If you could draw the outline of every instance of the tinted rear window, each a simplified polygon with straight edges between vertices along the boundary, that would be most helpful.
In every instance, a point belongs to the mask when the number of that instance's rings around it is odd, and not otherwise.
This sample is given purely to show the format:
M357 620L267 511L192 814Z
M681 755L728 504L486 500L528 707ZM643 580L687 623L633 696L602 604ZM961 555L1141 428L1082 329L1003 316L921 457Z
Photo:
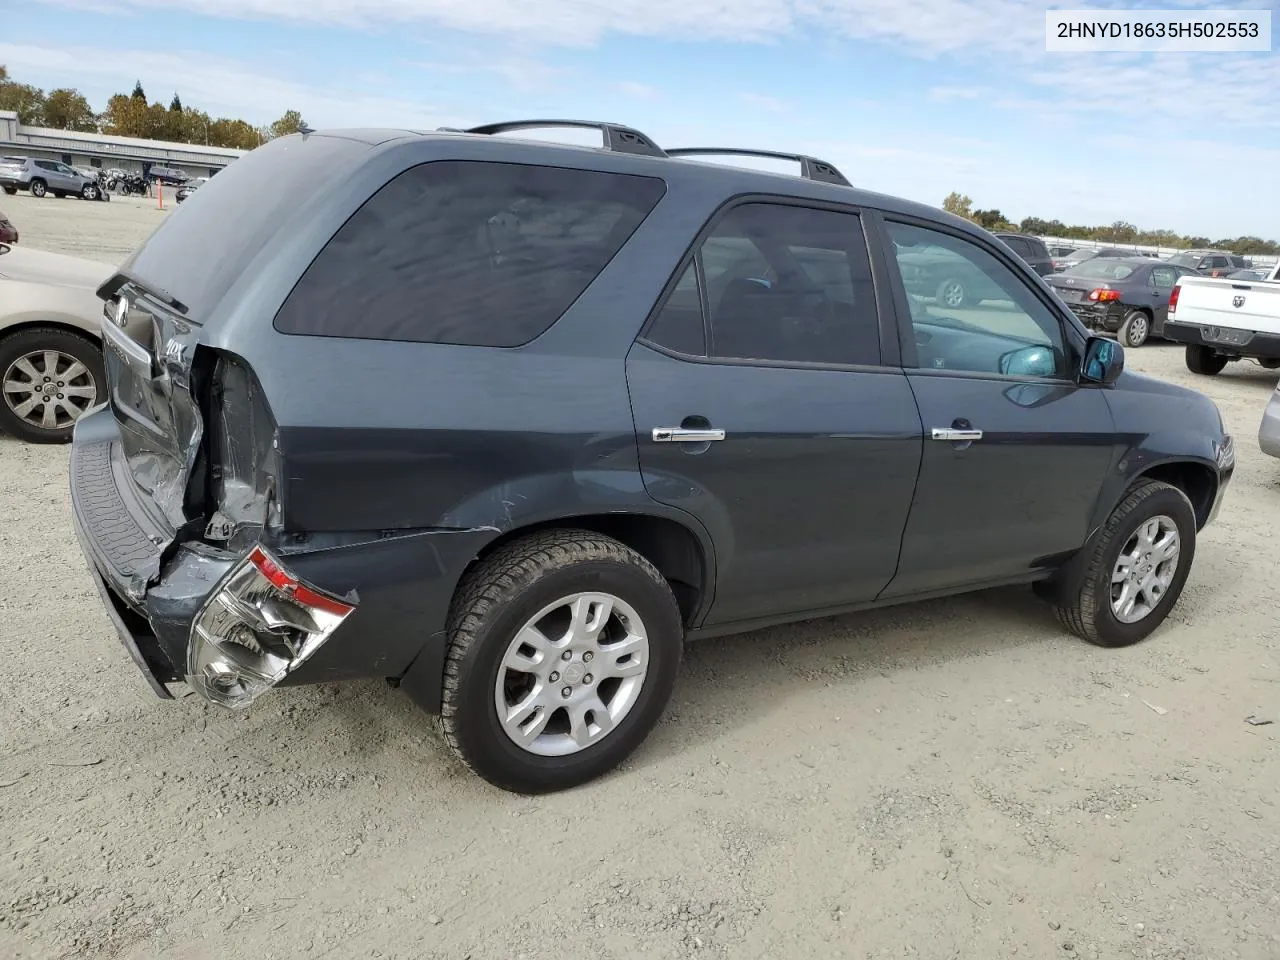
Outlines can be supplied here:
M289 334L511 347L529 342L551 326L601 272L666 192L661 179L586 170L476 161L434 161L406 170L381 188L340 229L312 263L278 313L275 328Z
M1133 275L1135 267L1122 261L1102 258L1096 258L1081 264L1070 272L1075 276L1100 279L1121 280Z
M283 138L256 149L235 160L200 189L198 199L194 196L173 210L121 268L144 283L159 286L187 306L191 320L206 320L220 298L252 261L259 256L281 222L323 188L329 177L347 172L353 159L370 148L365 143L334 137L312 136Z

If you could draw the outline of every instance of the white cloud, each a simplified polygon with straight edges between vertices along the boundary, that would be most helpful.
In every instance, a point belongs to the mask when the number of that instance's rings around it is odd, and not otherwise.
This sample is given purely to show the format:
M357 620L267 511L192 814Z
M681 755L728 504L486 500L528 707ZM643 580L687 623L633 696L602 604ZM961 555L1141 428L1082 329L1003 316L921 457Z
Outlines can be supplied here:
M656 100L662 96L662 92L654 86L634 81L623 81L615 84L614 89L627 96L642 100Z
M413 65L429 71L456 74L491 74L505 81L510 88L521 93L541 92L561 86L574 73L570 68L553 65L521 53L505 53L501 51L486 50L457 53L449 60L417 62Z

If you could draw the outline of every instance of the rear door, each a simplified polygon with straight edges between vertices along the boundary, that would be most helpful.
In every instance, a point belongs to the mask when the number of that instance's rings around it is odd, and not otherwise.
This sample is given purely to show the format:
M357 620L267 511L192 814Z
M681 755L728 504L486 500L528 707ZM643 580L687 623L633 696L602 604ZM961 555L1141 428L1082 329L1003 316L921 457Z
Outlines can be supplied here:
M802 205L764 197L736 203L718 213L701 235L628 356L627 373L645 486L653 498L691 513L712 534L716 551L716 593L706 624L730 623L840 607L873 599L893 577L921 454L921 422L898 358L882 258L876 270L882 280L878 290L861 219L856 211Z
M907 286L896 291L902 323L902 359L924 423L924 451L897 575L882 596L899 597L1021 579L1073 552L1085 541L1098 492L1109 469L1116 441L1113 421L1102 391L1074 382L1084 341L1051 297L1035 288L1023 269L996 246L935 224L885 215L891 256L910 262L910 251L926 249L937 259L952 258L983 274L1003 296L968 308L955 308L940 300L910 298Z

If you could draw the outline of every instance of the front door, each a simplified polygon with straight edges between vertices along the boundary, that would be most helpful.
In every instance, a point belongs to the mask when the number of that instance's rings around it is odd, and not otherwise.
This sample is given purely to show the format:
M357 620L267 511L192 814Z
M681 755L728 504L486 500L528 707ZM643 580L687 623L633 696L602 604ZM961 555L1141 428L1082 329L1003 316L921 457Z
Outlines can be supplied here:
M921 423L903 370L883 363L880 316L891 312L891 300L877 304L861 222L856 214L768 201L738 204L716 218L628 357L627 372L644 482L649 495L693 515L712 535L716 552L716 593L706 624L722 624L828 609L873 599L893 577L921 454Z
M913 296L905 285L897 293L901 313L910 314L903 341L904 365L923 420L924 452L897 575L882 596L886 598L951 590L1026 577L1073 552L1086 540L1097 494L1115 455L1117 440L1109 407L1101 389L1074 383L1082 342L1069 337L1062 317L995 245L983 245L965 235L891 219L884 225L906 273L923 257L984 275L990 288L1003 294L964 308L949 307L942 299Z

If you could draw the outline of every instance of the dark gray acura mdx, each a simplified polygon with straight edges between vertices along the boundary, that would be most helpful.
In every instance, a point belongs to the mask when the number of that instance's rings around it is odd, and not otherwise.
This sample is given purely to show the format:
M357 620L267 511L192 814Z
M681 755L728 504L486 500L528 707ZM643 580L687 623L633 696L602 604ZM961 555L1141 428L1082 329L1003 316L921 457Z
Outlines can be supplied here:
M180 681L214 704L241 709L275 686L385 677L440 718L449 745L479 775L505 789L536 793L576 785L613 769L646 738L670 696L686 639L1006 584L1032 583L1069 629L1094 644L1119 647L1145 638L1169 615L1192 565L1197 534L1216 515L1235 460L1217 408L1201 394L1124 371L1120 345L1091 335L1037 274L987 231L935 209L853 188L832 165L806 156L770 155L799 165L798 177L697 159L761 152L702 148L664 151L639 131L610 124L533 121L457 131L354 130L286 136L249 153L190 196L101 288L109 403L77 421L70 462L76 531L122 642L159 697ZM503 136L526 127L567 126L599 129L601 149ZM981 297L949 305L935 278L981 277Z

